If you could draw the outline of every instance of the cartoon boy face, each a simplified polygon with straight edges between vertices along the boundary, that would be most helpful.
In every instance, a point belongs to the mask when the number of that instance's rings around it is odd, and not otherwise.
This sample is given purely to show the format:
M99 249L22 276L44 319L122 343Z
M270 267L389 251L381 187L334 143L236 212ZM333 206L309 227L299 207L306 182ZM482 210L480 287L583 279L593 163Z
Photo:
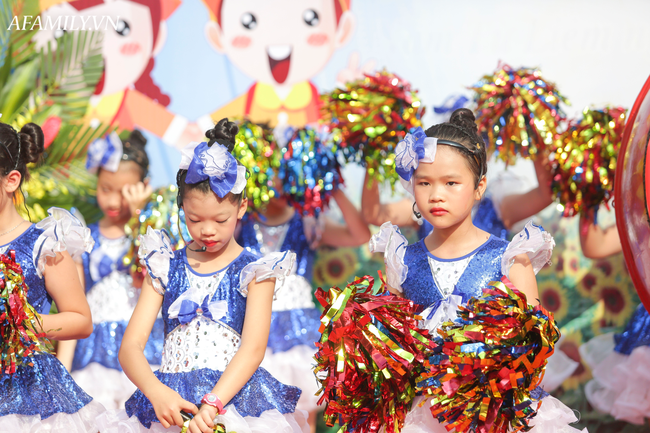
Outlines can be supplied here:
M216 50L227 55L232 62L245 73L257 81L275 86L290 86L310 79L325 66L336 49L343 45L351 38L354 27L354 16L348 11L341 12L340 6L338 21L336 3L342 0L224 0L217 3L216 20L206 24L206 36Z
M67 28L82 28L82 17L86 22L86 28L94 28L93 17L99 22L103 17L108 16L112 18L113 22L117 22L117 30L105 18L100 27L104 34L103 47L102 51L105 65L103 88L100 81L99 95L109 95L122 90L133 84L143 73L153 55L162 47L165 37L164 22L157 33L157 41L154 41L153 25L150 11L148 7L134 2L122 0L116 0L79 10L67 3L60 4L49 8L42 13L41 18L44 24L49 18L55 23L58 17L77 16L73 26L70 17L67 22ZM47 29L37 32L36 39L37 47L45 46L48 40L55 40L63 35L64 30L55 30ZM65 25L62 19L61 26Z

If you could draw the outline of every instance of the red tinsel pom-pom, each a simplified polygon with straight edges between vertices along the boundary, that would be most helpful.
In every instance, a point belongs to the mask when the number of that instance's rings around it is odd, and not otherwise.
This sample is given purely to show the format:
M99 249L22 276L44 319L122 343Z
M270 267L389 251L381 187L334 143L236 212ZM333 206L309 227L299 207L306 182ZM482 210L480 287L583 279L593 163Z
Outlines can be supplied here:
M432 343L427 331L419 329L419 317L415 314L421 309L411 301L389 294L373 294L374 279L368 275L354 281L343 289L334 287L327 291L319 288L316 295L324 310L321 320L322 337L317 345L315 374L322 385L320 403L326 403L324 416L328 427L338 423L343 431L360 432L378 432L383 426L386 432L400 432L415 395L415 379L423 369L423 361Z

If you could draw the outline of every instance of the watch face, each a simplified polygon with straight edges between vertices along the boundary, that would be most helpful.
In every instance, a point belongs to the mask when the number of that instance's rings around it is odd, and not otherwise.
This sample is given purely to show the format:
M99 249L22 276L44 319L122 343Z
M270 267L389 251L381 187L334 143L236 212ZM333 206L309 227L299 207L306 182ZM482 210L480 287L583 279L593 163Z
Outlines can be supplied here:
M217 399L216 396L212 395L208 395L206 398L207 401L211 403L215 403Z

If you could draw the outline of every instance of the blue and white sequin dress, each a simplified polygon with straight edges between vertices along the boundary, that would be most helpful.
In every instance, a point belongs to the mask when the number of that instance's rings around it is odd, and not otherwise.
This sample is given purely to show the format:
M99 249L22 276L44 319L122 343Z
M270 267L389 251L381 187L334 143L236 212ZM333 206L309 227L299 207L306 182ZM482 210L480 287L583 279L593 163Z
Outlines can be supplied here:
M384 252L389 285L403 292L405 297L427 307L422 314L424 327L434 332L444 321L455 319L458 306L467 303L471 297L479 296L488 283L508 275L515 258L519 254L528 254L536 274L547 263L551 256L554 242L551 236L541 228L529 222L521 233L515 236L510 243L493 235L482 245L467 255L453 259L442 259L432 255L422 240L412 245L401 235L398 228L388 223L382 225L380 231L370 240L370 249L374 252ZM553 397L547 395L541 399L542 405L532 423L534 433L570 433L580 431L568 425L578 421L573 411ZM426 432L447 433L447 429L432 416L426 404L418 405L423 397L418 397L407 417L401 433L421 433Z
M591 367L593 378L585 387L585 392L588 402L599 411L610 414L615 418L634 424L643 425L650 416L650 314L641 303L629 321L623 333L619 334L608 333L596 337L580 347L581 358Z
M270 334L267 351L262 366L282 382L299 387L303 392L297 407L309 411L316 410L318 399L315 395L319 388L312 370L313 358L316 351L315 342L319 340L320 314L313 301L311 281L315 252L311 247L313 238L317 238L315 223L312 219L307 220L296 213L288 222L279 226L266 226L248 215L242 221L241 230L237 239L239 244L257 255L264 255L272 252L291 251L296 254L295 274L288 277L281 288L277 292L274 302Z
M101 404L95 401L78 386L62 364L51 354L37 354L32 359L34 366L19 366L14 374L8 375L0 372L0 432L48 432L83 433L97 432L95 418L105 410ZM46 258L66 249L71 256L80 258L81 254L92 247L91 236L78 220L65 210L53 208L48 211L51 215L39 223L30 227L10 243L0 246L0 253L6 254L11 250L15 251L17 261L21 266L28 289L27 297L30 304L41 314L49 314L52 300L46 289L42 275Z
M146 264L155 288L163 297L162 307L165 332L165 341L160 369L154 373L161 382L177 392L185 399L199 406L202 397L211 391L240 347L246 309L247 285L253 280L262 281L268 278L284 279L290 273L295 255L288 253L273 254L260 258L245 250L223 270L208 274L201 274L189 267L185 248L172 252L167 235L149 228L146 236L141 237L140 256ZM305 412L294 410L301 392L298 388L282 384L262 368L258 368L249 381L226 406L227 412L217 417L217 421L223 423L228 431L257 433L268 432L303 432L307 428ZM102 433L178 432L179 427L164 429L158 421L150 402L139 389L126 403L126 410L105 412L97 421Z
M135 288L128 267L124 266L122 260L131 245L131 239L125 236L113 239L106 238L100 232L98 224L88 226L95 243L92 251L83 257L87 299L91 310L94 326L93 333L87 339L77 341L72 368L72 376L83 389L108 409L120 409L136 389L123 372L118 360L118 354L123 336L138 299L139 290ZM162 317L155 324L145 350L145 356L152 366L160 365L164 337Z

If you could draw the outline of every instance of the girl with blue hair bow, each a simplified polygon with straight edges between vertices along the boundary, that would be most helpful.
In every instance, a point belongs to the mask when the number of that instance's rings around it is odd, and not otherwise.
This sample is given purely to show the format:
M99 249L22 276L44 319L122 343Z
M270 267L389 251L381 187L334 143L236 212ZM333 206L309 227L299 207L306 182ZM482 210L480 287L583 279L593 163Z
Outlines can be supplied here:
M260 366L265 352L270 329L272 305L277 280L282 281L290 274L296 255L290 252L271 253L261 258L241 247L234 238L235 227L248 208L244 192L247 171L232 154L238 127L223 118L212 130L207 131L208 143L191 143L183 150L177 181L179 189L177 202L183 213L193 242L173 252L166 231L149 228L147 234L142 236L138 253L148 272L137 306L125 333L119 355L121 366L138 389L126 403L126 411L110 411L98 418L101 433L178 432L183 425L190 433L211 432L216 424L222 424L226 431L259 433L266 432L307 432L307 413L294 409L301 393L298 388L282 384ZM143 352L161 307L165 328L165 340L160 370L153 373Z
M489 283L507 277L514 286L526 295L528 302L535 305L539 302L535 275L551 258L554 241L544 229L529 222L511 243L477 227L472 220L472 208L485 192L487 167L485 145L478 133L473 113L465 108L454 111L449 122L433 126L425 132L420 129L409 135L397 146L395 164L402 185L414 198L421 217L434 227L427 237L412 245L402 236L397 226L387 221L370 241L371 252L384 252L389 290L427 308L422 313L423 325L433 333L446 321L455 319L458 307L467 303L471 298L480 296ZM541 408L531 423L533 432L577 432L569 423L578 421L572 411L557 400L538 389ZM402 433L429 432L447 432L446 427L433 417L427 404L420 405L417 400L406 418Z
M89 146L86 164L87 171L97 174L97 202L104 215L98 222L88 225L95 244L91 252L83 255L83 271L80 276L86 290L86 297L91 309L94 328L90 337L76 341L67 341L59 345L57 356L71 372L73 378L83 389L108 409L123 408L127 398L135 391L135 387L123 373L117 356L126 327L137 302L139 282L134 280L123 260L133 241L125 232L125 226L132 216L136 215L152 194L147 179L149 162L145 148L146 138L136 129L124 141L115 133L96 140ZM163 324L160 318L145 349L148 362L153 365L160 365L163 337Z

